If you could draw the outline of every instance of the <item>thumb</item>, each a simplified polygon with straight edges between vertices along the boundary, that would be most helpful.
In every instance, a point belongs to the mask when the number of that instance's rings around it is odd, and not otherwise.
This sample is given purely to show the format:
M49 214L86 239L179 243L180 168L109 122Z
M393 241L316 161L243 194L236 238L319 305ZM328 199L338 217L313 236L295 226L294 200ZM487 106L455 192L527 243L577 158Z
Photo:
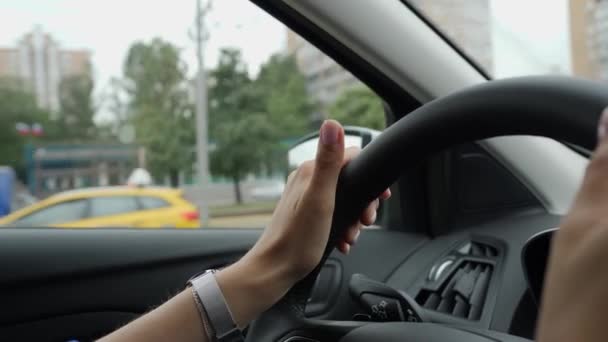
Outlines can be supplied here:
M322 125L320 131L320 136L312 179L312 184L315 189L325 194L329 193L334 194L337 184L338 177L341 169L345 151L344 146L344 131L341 125L336 120L326 120Z
M599 124L598 127L598 143L599 145L604 144L607 142L608 134L608 108L607 108L605 109L604 109L600 118Z
M594 207L600 205L603 207L608 203L606 199L606 194L608 194L608 184L605 180L608 169L608 108L603 111L598 127L598 145L587 167L586 173L576 201L583 201L584 205L588 207Z

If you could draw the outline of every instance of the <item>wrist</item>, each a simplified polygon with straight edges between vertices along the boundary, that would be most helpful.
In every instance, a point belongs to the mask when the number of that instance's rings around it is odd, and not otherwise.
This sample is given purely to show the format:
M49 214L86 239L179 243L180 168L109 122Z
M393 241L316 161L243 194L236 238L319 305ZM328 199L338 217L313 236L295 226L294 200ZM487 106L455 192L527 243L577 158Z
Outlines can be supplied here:
M293 279L289 269L281 266L274 260L263 255L255 254L248 254L234 264L216 273L216 278L236 323L241 328L245 327L250 321L269 308L285 295L297 279Z

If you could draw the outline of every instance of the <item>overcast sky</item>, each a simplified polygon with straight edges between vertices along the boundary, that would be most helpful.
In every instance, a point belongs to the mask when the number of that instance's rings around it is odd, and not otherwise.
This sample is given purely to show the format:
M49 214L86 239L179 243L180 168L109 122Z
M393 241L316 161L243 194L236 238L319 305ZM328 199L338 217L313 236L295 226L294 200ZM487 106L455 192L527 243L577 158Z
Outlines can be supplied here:
M90 50L92 54L98 93L102 92L110 77L120 76L123 60L130 44L135 41L159 36L174 43L183 49L183 56L190 66L190 73L194 71L194 49L188 34L194 20L195 0L0 0L0 46L14 46L17 40L36 25L40 25L66 48L84 48ZM567 20L567 0L491 0L496 74L500 76L529 73L551 66L567 72L569 68ZM259 67L271 54L285 48L285 30L281 24L246 0L215 0L213 10L208 21L211 35L206 54L209 65L215 65L220 47L233 46L240 48L252 74L256 73Z
M491 0L493 23L493 33L495 73L497 77L521 75L550 71L559 71L568 75L570 71L568 0Z

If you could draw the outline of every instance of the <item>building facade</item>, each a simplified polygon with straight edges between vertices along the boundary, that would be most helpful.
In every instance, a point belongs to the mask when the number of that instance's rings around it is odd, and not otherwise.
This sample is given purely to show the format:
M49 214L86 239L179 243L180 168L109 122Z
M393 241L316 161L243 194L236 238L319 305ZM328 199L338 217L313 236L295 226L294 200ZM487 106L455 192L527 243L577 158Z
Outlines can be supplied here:
M417 8L458 45L471 56L487 71L491 73L493 69L491 18L489 4L489 0L411 0L410 2ZM287 34L287 52L295 57L299 67L307 81L307 89L310 96L324 108L333 103L344 90L361 83L353 75L300 36L288 29ZM314 114L313 120L324 119L323 112Z
M326 107L334 102L343 90L361 83L354 76L321 51L294 32L288 29L287 32L287 52L295 57L297 63L300 70L304 75L306 79L307 90L309 94L322 108ZM320 120L325 118L323 113L315 113L313 120Z
M40 107L54 111L59 110L59 85L63 78L76 75L83 75L90 72L90 52L86 50L70 50L62 49L57 41L38 27L31 32L26 34L18 43L16 47L6 48L0 48L0 77L8 77L21 80L28 89L35 95Z
M574 74L578 76L597 80L608 81L608 0L570 0L569 6L570 12L570 28L571 50L572 69Z
M416 8L469 56L473 58L485 71L492 73L494 69L493 57L491 12L489 0L408 0Z

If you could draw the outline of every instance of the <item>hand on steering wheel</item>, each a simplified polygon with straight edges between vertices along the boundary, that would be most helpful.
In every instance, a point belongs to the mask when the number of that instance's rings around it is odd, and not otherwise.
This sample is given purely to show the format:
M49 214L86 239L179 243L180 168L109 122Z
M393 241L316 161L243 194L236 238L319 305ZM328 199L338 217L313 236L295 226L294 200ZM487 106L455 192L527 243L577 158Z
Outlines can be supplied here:
M600 123L598 133L600 142L587 170L581 189L570 212L555 235L553 241L542 301L542 307L538 332L539 341L583 341L587 342L606 341L608 334L608 326L605 321L608 316L608 274L604 268L604 263L608 258L608 110L605 110Z
M338 177L343 166L356 156L360 152L360 148L344 148L344 129L335 121L328 120L322 125L316 159L304 163L288 177L287 185L274 213L270 223L259 240L246 256L229 270L218 273L218 281L229 303L236 322L242 326L279 300L298 281L307 275L319 264L328 241L332 221ZM388 199L391 191L387 189L365 209L356 223L348 228L335 244L342 253L347 254L357 239L363 225L370 225L374 223L380 199ZM267 273L269 269L273 272L265 277L268 281L260 285L263 290L257 289L255 297L248 293L238 293L231 285L242 281L252 269ZM252 297L256 298L257 305L251 306ZM248 267L238 267L240 263Z
M270 225L253 249L239 261L217 273L216 277L235 320L241 327L254 318L247 333L247 341L281 341L294 336L324 336L328 339L348 341L417 341L423 336L426 341L464 340L471 341L496 341L496 332L472 332L432 323L381 323L339 322L305 318L304 307L322 265L335 246L345 253L355 241L362 224L372 224L377 207L377 199L391 196L385 189L396 181L407 168L435 153L460 143L505 135L541 135L590 149L598 144L595 133L598 113L608 105L608 91L603 84L567 78L543 77L525 77L491 82L464 90L426 104L385 130L356 158L349 162L358 151L344 151L344 131L335 121L323 124L317 159L304 165L290 179ZM608 180L608 114L604 114L599 131L600 145L588 169L582 189L554 241L547 279L539 331L540 341L604 341L608 333L608 326L604 322L608 309L608 274L602 270L602 261L608 259ZM167 303L110 336L108 340L167 340L167 331L172 332L173 340L200 340L204 333L191 292L183 291ZM502 334L498 340L513 340L518 338Z

